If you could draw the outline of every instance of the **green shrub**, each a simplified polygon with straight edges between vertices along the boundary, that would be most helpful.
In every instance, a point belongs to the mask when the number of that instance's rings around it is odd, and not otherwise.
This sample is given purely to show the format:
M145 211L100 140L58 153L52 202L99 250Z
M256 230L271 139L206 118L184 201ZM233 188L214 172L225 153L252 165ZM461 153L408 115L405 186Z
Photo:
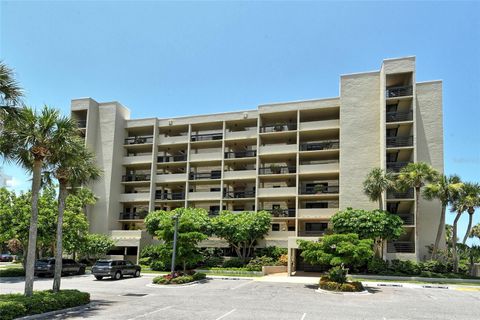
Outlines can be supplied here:
M328 277L321 277L319 284L319 288L330 291L347 292L357 292L364 291L364 288L361 282L351 282L339 283L334 281Z
M242 259L238 258L230 258L232 259L225 260L222 265L222 267L227 268L238 268L243 267L245 266L245 262Z
M347 282L347 275L348 269L346 269L342 266L335 266L337 267L332 267L328 272L327 274L329 279L332 281L343 284Z
M273 260L277 260L283 255L287 255L288 251L287 248L283 248L274 246L269 246L264 248L260 248L255 251L256 256L266 256L272 258Z
M448 264L440 261L432 260L431 260L419 263L419 266L422 272L445 273L451 271Z
M204 273L197 272L192 275L194 276L192 276L194 281L202 280L206 278L206 274Z
M4 269L1 269L0 272L0 277L14 277L25 276L25 272L23 268L8 268Z
M183 284L188 283L206 278L206 275L203 273L195 273L191 275L184 275L180 273L181 275L174 277L171 276L171 274L164 275L155 277L152 281L155 284L166 284L164 285L173 284Z
M401 260L391 260L390 263L389 270L395 273L406 275L419 275L421 271L420 268L416 262L408 260L405 261Z
M388 271L388 262L380 258L376 257L375 257L370 261L368 263L368 268L367 266L368 272L368 273L379 274L384 273Z
M169 267L167 267L163 261L158 260L150 262L150 266L151 270L158 271L165 271L169 269Z
M223 257L215 256L210 256L203 259L202 266L209 268L211 267L215 267L222 266L224 262L224 258Z
M0 320L9 320L24 316L26 313L26 309L24 305L19 302L13 301L0 301Z
M248 271L262 271L262 267L265 266L272 266L277 265L276 261L270 257L264 256L260 256L262 257L257 257L249 261L249 262L246 267Z

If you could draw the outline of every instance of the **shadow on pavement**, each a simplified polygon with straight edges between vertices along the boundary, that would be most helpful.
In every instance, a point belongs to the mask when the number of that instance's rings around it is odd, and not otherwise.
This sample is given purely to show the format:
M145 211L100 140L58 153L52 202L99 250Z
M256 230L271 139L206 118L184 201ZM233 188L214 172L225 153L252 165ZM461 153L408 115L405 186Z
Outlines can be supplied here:
M114 304L115 302L110 301L106 300L92 300L91 302L91 306L83 308L80 310L70 312L61 314L54 316L50 316L49 319L57 319L82 318L88 318L96 316L98 316L98 312L104 308L102 307L110 306ZM48 319L46 318L39 318L42 319Z

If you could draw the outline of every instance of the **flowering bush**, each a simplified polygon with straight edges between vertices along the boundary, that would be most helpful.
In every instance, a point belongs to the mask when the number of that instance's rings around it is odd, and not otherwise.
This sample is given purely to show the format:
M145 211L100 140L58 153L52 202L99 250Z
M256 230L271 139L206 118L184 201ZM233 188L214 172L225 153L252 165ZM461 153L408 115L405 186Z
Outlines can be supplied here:
M153 283L156 284L166 284L164 285L173 284L183 284L192 282L204 279L207 277L204 273L194 273L190 275L187 274L183 274L182 272L174 272L176 273L156 277L153 279Z

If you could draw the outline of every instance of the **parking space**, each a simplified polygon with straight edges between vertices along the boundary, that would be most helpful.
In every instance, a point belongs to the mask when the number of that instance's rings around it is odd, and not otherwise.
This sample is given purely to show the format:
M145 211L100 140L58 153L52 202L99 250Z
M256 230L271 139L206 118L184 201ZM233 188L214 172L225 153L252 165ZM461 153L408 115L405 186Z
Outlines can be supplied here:
M89 275L63 278L62 287L66 289L74 288L90 292L94 305L82 311L58 316L54 319L118 319L133 320L141 319L230 320L253 319L296 319L300 320L321 319L477 319L480 312L480 292L459 291L439 289L386 288L372 288L370 295L358 296L326 295L315 292L315 285L292 283L277 283L253 280L210 280L199 285L180 287L149 287L152 277L128 278L118 281L106 280L98 281ZM12 279L5 281L0 279L0 292L22 292L24 282L20 279ZM52 279L41 279L35 283L35 289L49 289L52 283Z

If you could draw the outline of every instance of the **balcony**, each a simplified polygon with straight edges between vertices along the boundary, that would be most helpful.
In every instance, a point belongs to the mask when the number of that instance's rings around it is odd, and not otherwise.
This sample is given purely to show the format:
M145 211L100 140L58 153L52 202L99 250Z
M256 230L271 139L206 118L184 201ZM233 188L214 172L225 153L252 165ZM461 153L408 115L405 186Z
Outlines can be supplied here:
M259 154L262 155L274 154L291 153L296 153L297 151L297 145L295 144L272 144L270 145L260 146L259 149Z
M221 133L214 133L210 134L199 134L191 135L191 141L194 142L207 141L222 140L223 136L223 134Z
M191 172L189 175L189 180L197 180L216 179L220 179L221 177L221 172L219 169L218 171L206 172L200 172L194 173L196 172Z
M187 178L187 174L185 173L178 173L174 174L157 174L156 181L158 183L160 183L165 182L163 183L170 182L185 182Z
M387 192L387 199L413 199L414 197L414 189L410 189L410 190L403 192L391 191Z
M122 176L122 182L140 182L150 181L151 177L151 175L149 174L128 174Z
M300 194L304 195L319 194L338 194L339 192L339 186L328 186L322 185L318 184L320 185L309 187L305 187L300 190Z
M257 132L255 127L255 130L235 131L227 132L225 136L226 141L227 140L238 139L256 139L257 135Z
M337 172L339 171L339 161L337 160L327 160L319 163L311 164L304 164L300 165L299 172L301 174L316 174L320 173Z
M188 160L187 159L187 155L183 155L182 153L182 155L164 156L158 156L157 158L157 162L160 163L180 162Z
M395 98L407 96L411 96L413 93L413 87L411 86L400 86L396 87L393 87L387 88L385 92L386 94L386 98Z
M413 136L402 137L396 136L398 137L387 137L386 140L386 144L387 148L406 147L412 147L413 145Z
M85 129L87 124L87 120L77 120L76 123L77 123L77 127L81 129Z
M278 208L274 209L261 209L264 211L270 212L273 217L281 217L279 218L288 217L295 217L296 213L296 209L294 208Z
M329 140L327 141L302 143L300 146L300 151L313 151L326 150L339 149L339 140Z
M161 145L180 144L184 144L188 143L188 136L184 135L182 136L161 136L159 139L159 144Z
M224 180L246 179L255 179L256 177L256 170L234 170L230 171L225 171L223 176Z
M143 220L148 215L148 211L142 211L140 212L121 212L119 215L119 220Z
M393 172L397 173L401 171L401 169L405 167L409 162L387 162L386 165L387 171Z
M253 190L249 190L247 191L232 191L224 192L224 198L230 199L253 198L255 197L255 191Z
M387 252L390 253L415 253L415 243L412 241L389 241L387 244Z
M412 121L413 119L413 112L411 111L407 111L409 112L386 112L386 123L393 122Z
M329 120L313 121L304 122L300 123L300 130L315 130L328 129L332 129L339 128L340 123L341 122L337 119L333 120Z
M141 192L143 193L126 193L120 194L120 202L149 202L150 200L150 193L146 192Z
M295 123L283 123L285 124L280 123L280 124L269 125L261 126L260 129L260 133L266 133L279 132L296 130L297 128L297 124Z
M275 188L271 187L273 188L259 188L258 191L258 197L267 197L271 198L278 197L295 197L296 195L297 188L295 187L281 187Z
M183 192L159 192L157 191L155 195L155 199L158 200L184 200L185 198L185 193Z
M222 193L219 191L210 192L208 191L199 191L195 192L189 192L188 195L188 200L191 201L207 201L205 200L212 201L218 201L221 199Z
M307 231L303 230L298 232L298 236L303 237L319 237L324 236L326 231Z
M131 156L127 156L123 158L123 165L127 165L144 164L150 164L152 160L152 155L150 154L148 155L143 155Z
M298 219L299 218L307 218L324 219L328 219L332 217L337 211L338 213L338 204L337 207L319 208L303 208L299 209Z
M292 174L296 173L296 166L271 166L269 167L265 167L259 168L259 174L262 175L267 175L286 174Z
M219 152L198 153L191 153L190 156L190 161L221 161L221 151L217 151Z
M127 145L147 144L153 143L153 136L137 136L133 137L129 137L125 139L124 144Z
M415 221L414 214L408 213L398 213L394 215L396 215L402 219L404 225L414 225L415 223Z
M237 151L225 152L224 156L226 160L227 159L234 159L243 158L256 157L257 153L256 150L246 150L244 151Z

